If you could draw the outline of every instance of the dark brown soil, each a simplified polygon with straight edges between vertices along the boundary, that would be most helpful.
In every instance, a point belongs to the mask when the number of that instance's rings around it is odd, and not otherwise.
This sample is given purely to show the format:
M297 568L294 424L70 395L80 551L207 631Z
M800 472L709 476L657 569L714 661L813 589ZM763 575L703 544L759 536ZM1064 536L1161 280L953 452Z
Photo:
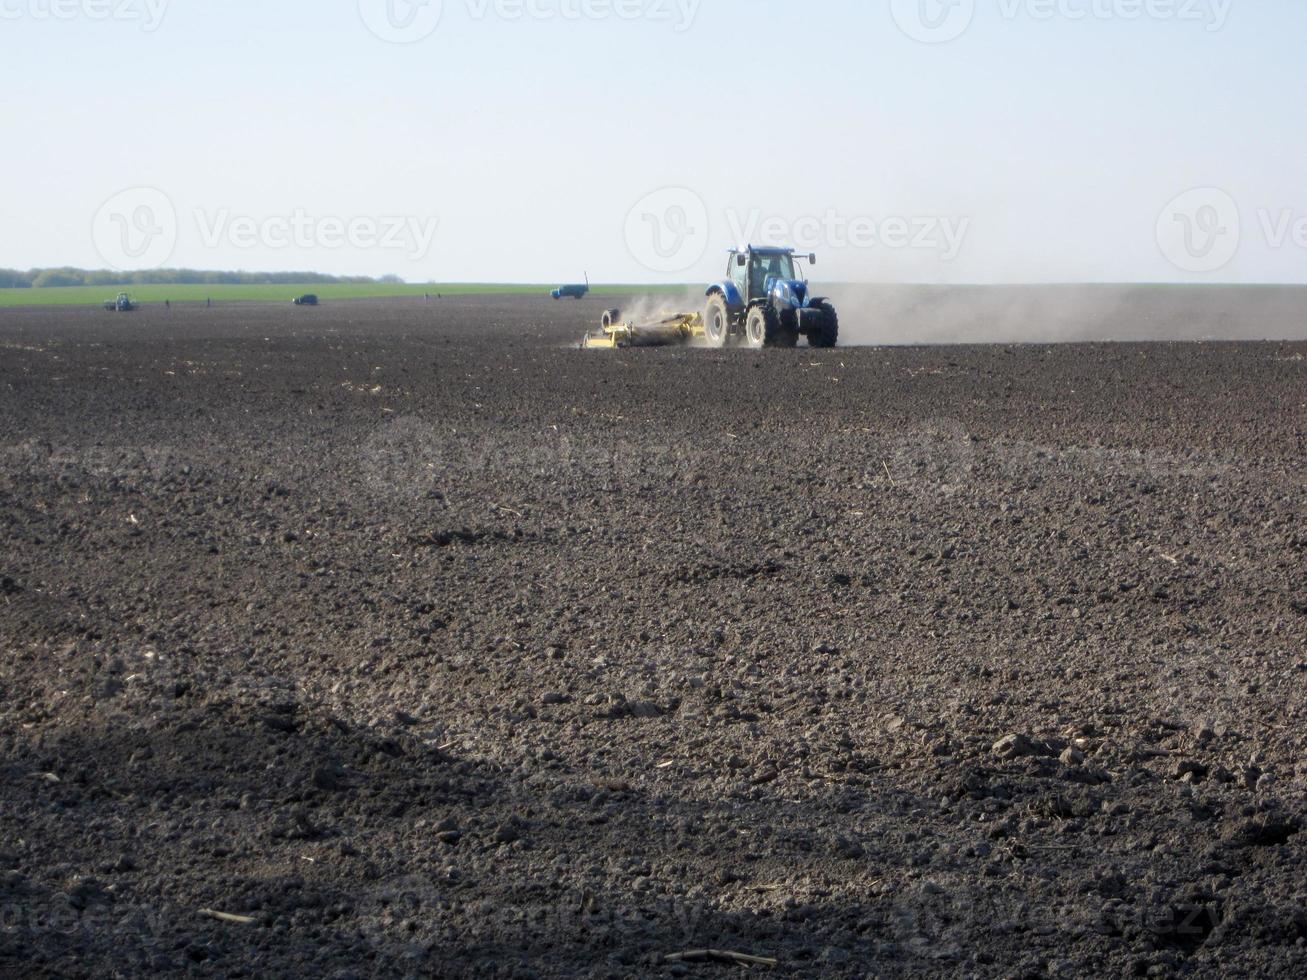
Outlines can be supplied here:
M776 958L773 975L1302 976L1307 970L1307 520L1307 343L583 353L569 348L606 302L471 299L272 308L15 311L0 314L0 974L19 976L725 976L741 967L665 960L704 946Z

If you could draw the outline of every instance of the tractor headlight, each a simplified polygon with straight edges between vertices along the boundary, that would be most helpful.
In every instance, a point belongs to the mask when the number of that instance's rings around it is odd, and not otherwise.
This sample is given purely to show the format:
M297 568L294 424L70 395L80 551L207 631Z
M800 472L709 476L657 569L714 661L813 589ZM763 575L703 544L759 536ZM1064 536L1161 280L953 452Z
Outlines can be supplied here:
M772 292L773 298L777 305L782 305L794 308L802 308L805 304L806 291L800 284L783 281L778 281Z

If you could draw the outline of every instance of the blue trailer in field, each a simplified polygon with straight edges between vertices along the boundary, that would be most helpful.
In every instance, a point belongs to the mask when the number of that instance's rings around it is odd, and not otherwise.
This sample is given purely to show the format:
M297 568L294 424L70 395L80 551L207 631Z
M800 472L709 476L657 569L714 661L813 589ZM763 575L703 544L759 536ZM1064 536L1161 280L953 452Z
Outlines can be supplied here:
M590 289L587 273L584 284L577 284L563 285L553 290L551 295L554 300L559 300L565 298L570 298L579 300L588 295Z

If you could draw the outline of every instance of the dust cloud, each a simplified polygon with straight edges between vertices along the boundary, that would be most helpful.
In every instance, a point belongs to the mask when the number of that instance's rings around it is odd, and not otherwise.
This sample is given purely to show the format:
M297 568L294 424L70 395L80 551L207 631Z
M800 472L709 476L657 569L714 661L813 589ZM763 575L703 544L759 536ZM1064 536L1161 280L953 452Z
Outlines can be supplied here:
M844 284L825 290L839 311L843 346L876 345L986 343L1050 343L1102 341L1307 340L1307 286L1078 285L978 286Z
M638 324L653 323L677 314L702 312L706 302L704 288L687 287L682 291L670 291L638 295L611 304L611 308L620 310L620 320Z

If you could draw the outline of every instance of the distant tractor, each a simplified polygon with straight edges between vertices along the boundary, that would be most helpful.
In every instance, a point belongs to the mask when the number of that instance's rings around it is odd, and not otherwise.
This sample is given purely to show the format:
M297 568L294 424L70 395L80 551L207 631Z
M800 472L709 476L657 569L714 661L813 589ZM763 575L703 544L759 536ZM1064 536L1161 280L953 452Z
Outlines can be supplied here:
M298 306L316 306L320 303L316 294L306 294L293 299L293 305Z
M726 279L710 286L707 291L708 300L704 314L704 342L711 347L724 347L734 342L753 348L796 346L799 336L805 336L812 348L833 348L838 343L839 325L836 310L827 299L811 295L808 282L797 275L795 250L783 248L759 248L731 249ZM816 255L807 255L808 264L815 264Z
M111 312L131 312L135 311L139 308L139 304L132 300L126 292L121 292L114 300L106 300L103 305L104 309Z
M587 296L590 290L590 286L588 282L588 273L586 275L584 284L577 284L563 285L553 290L550 294L554 300L560 300L566 298L570 298L578 300L582 299Z

